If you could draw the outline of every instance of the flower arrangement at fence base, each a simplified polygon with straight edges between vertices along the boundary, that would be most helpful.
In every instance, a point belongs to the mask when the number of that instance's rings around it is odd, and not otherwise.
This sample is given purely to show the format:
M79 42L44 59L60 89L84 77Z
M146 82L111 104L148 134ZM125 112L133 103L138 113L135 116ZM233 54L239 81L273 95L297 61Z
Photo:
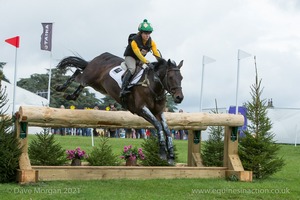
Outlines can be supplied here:
M145 157L142 151L142 148L132 147L132 145L128 145L130 146L124 146L124 148L122 154L120 158L125 160L126 161L126 165L129 166L136 165L138 159L142 159L141 160L145 159Z
M68 159L72 161L71 164L73 166L80 166L81 164L81 160L87 157L86 153L85 151L80 149L80 147L78 147L74 150L67 150L66 152L67 156L67 160Z

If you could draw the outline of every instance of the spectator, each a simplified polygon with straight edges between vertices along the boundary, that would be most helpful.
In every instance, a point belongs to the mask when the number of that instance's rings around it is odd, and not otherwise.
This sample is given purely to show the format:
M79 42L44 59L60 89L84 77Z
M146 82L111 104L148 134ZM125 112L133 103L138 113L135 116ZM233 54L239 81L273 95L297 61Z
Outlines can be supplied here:
M145 139L145 129L137 129L136 132L137 138L143 139L144 137Z
M184 130L178 130L177 133L177 139L178 139L182 140L187 138L187 132ZM183 110L181 109L179 109L179 113L183 113Z
M115 128L109 128L109 133L111 138L115 138L116 137L117 129ZM112 111L117 111L117 110L114 105L115 104L110 103L112 104L109 104L109 110Z

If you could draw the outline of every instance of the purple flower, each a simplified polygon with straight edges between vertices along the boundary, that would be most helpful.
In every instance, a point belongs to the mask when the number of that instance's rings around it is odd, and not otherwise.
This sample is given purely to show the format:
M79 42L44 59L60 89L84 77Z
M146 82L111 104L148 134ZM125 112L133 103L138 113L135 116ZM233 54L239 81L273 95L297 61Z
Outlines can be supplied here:
M127 145L129 146L124 146L124 148L121 156L120 157L120 158L125 160L129 160L144 159L145 157L142 151L142 148L138 148L131 146L133 145Z
M80 147L78 147L74 150L68 150L66 151L67 157L67 159L71 160L76 158L79 159L85 158L87 157L86 152L80 149Z

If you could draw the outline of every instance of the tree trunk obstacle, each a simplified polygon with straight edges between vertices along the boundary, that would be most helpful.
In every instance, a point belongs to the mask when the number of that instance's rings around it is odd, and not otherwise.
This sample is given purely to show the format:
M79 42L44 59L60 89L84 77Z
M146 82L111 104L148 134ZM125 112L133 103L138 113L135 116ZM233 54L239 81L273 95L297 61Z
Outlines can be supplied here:
M237 129L244 124L244 119L243 115L223 114L195 113L174 113L166 112L165 116L170 129L188 130L188 160L187 167L136 167L124 168L123 166L109 167L102 167L82 166L74 168L67 166L31 166L28 154L28 145L27 140L28 130L28 126L51 127L66 127L70 128L75 127L85 127L94 128L98 127L107 128L154 128L151 124L142 118L127 111L116 111L112 112L99 110L77 110L30 106L21 106L16 114L16 124L17 136L24 147L23 152L20 158L20 168L18 172L18 179L19 183L37 182L39 180L66 180L99 179L108 179L125 178L132 179L171 178L217 178L231 178L233 177L241 181L252 181L252 172L244 170L238 155L238 136ZM225 126L224 149L224 161L223 167L203 167L200 153L201 147L201 131L206 130L207 126ZM94 176L86 176L88 172Z

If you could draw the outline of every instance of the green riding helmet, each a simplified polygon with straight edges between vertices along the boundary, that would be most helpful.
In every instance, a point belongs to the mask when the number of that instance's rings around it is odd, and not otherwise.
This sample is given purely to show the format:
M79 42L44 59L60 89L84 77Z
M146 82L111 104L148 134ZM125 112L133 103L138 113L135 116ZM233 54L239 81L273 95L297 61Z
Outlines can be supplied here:
M147 20L148 19L143 19L145 20L141 23L140 24L138 28L138 31L145 32L152 32L153 30L152 26L151 25Z

